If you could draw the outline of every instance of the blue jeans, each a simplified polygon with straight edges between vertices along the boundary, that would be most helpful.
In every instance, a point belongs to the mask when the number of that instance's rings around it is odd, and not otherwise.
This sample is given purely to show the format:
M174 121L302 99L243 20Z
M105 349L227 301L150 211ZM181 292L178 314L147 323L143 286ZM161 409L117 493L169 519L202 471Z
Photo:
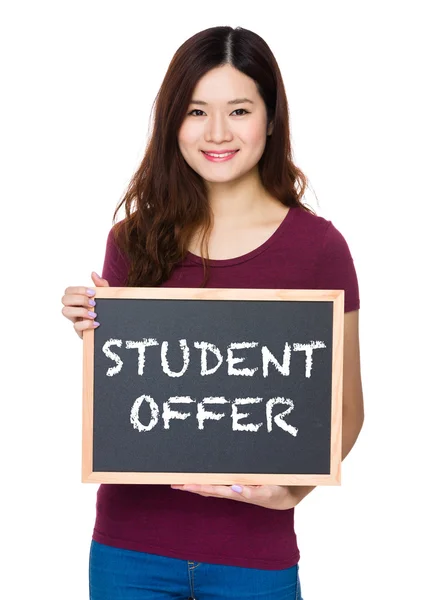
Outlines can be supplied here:
M90 552L89 572L90 590L90 600L159 600L164 599L185 600L192 598L196 600L215 600L219 599L230 600L302 600L298 570L298 565L282 570L265 570L203 563L166 557L140 552L116 548L98 543L92 540Z

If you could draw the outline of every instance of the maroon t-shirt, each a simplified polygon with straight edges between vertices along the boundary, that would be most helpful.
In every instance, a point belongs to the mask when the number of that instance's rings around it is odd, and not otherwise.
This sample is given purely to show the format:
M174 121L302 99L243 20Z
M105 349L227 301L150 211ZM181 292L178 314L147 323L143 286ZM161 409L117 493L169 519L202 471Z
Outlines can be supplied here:
M201 496L194 493L171 489L170 485L101 484L97 494L96 519L93 535L95 541L111 546L188 560L263 569L285 569L297 564L300 557L294 527L294 510L273 510L233 500ZM298 289L345 289L345 312L359 309L359 295L358 284L352 257L345 239L330 221L299 208L291 208L277 230L259 247L237 258L210 261L211 269L207 287ZM102 276L108 280L110 286L125 286L128 266L127 260L118 249L111 232L108 237ZM199 287L202 281L203 273L201 258L190 253L177 267L162 287Z

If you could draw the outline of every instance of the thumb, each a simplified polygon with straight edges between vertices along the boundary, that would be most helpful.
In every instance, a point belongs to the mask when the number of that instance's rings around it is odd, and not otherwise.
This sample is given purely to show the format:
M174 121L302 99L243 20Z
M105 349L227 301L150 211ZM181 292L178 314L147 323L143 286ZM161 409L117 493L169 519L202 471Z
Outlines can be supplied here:
M96 287L109 287L109 284L107 280L101 277L95 272L94 271L91 273L91 277Z

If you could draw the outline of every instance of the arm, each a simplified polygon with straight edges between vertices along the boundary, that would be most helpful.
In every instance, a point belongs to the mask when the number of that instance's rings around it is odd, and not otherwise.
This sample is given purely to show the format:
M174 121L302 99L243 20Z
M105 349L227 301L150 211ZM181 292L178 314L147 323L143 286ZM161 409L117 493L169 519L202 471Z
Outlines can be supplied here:
M115 224L109 232L107 239L103 268L102 273L102 277L108 281L110 286L117 287L126 287L130 263L128 258L124 255L118 246L115 238L116 226Z
M353 311L345 314L344 333L344 355L343 378L343 415L342 438L342 460L346 457L354 445L357 439L362 427L364 419L364 410L360 363L359 334L359 311Z
M346 457L352 448L361 430L364 418L363 399L360 368L359 339L359 331L358 327L359 311L353 310L344 314L344 346L343 369L343 408L342 431L342 460ZM221 485L217 486L207 485L172 485L171 488L197 493L204 496L222 497L245 501L269 508L281 510L293 508L317 486L244 486L244 490L239 495L228 486Z
M356 310L345 313L344 318L344 347L343 370L343 405L342 428L342 460L348 455L355 443L361 430L364 419L363 393L362 386L360 364L359 333L359 311ZM290 492L296 499L298 503L313 490L317 486L289 486Z

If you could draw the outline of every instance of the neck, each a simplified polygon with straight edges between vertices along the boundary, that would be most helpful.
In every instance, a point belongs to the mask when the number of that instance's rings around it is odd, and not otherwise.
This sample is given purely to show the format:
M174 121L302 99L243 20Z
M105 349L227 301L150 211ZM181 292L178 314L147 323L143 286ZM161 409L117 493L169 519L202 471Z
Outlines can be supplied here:
M237 180L225 183L211 182L207 182L209 204L212 212L215 225L223 224L229 227L233 223L237 224L250 222L267 210L269 204L273 204L274 201L265 189L262 184L256 168L256 169Z

